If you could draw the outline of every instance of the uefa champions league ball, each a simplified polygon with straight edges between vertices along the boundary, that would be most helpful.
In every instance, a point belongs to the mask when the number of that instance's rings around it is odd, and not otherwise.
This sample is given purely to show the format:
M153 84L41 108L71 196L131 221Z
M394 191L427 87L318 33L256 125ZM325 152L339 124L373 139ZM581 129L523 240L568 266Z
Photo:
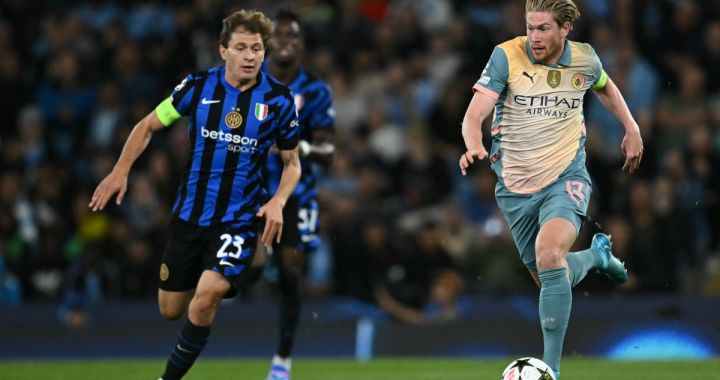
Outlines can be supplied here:
M535 358L526 357L515 360L508 365L503 372L501 379L504 380L556 380L552 369L543 361Z

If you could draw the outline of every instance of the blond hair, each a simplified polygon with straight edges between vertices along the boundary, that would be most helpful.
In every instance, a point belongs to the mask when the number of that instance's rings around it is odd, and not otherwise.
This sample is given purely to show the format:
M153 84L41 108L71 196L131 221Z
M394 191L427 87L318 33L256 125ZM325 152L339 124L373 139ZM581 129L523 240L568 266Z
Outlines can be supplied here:
M220 35L219 41L222 46L227 49L231 34L241 27L251 34L260 34L263 42L263 47L267 47L267 43L271 36L272 28L272 23L262 12L254 11L241 10L235 12L224 19L222 23L223 25Z
M553 17L559 26L562 26L565 22L569 22L571 25L580 18L580 14L579 10L573 0L526 0L526 14L530 12L549 12L553 14Z

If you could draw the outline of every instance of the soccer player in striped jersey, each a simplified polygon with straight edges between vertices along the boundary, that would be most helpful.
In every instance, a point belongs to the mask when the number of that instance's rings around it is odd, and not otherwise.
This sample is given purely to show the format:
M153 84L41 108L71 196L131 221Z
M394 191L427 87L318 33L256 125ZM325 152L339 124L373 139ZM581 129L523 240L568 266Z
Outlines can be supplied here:
M590 45L566 40L573 24L579 17L579 12L572 0L526 0L526 18L527 36L514 38L497 46L474 88L474 95L464 117L462 131L467 150L458 161L463 176L470 165L489 156L490 163L499 180L496 189L496 200L510 227L521 258L540 288L539 313L544 342L544 361L551 366L558 379L563 342L570 313L572 297L571 288L580 282L589 270L595 268L618 284L627 280L627 273L622 262L612 255L610 237L601 233L596 234L589 249L577 252L568 252L580 230L588 205L592 185L585 164L585 128L582 111L583 97L588 90L592 90L606 108L620 120L625 128L625 136L620 147L626 158L623 169L633 174L642 159L643 144L639 129L618 89L602 68L601 62ZM495 109L491 130L493 143L489 155L482 143L481 122Z
M297 147L299 126L292 96L288 87L260 71L272 29L271 21L259 11L237 11L223 20L219 50L226 65L187 76L159 106L136 125L128 138L118 161L110 174L99 184L89 204L93 211L102 210L113 195L117 193L116 204L120 204L125 194L130 167L147 146L153 134L167 127L183 116L189 117L189 136L191 151L173 208L173 220L170 227L171 234L163 255L160 271L159 307L161 315L169 320L177 320L187 311L188 317L179 334L161 379L168 380L180 379L190 368L206 344L219 302L225 297L232 295L251 263L263 217L265 225L260 238L263 244L268 245L281 240L283 221L282 210L300 179L301 169ZM268 152L273 144L277 146L282 163L282 173L277 190L269 200L262 173Z
M306 256L317 249L319 243L318 230L319 224L316 179L312 163L329 165L334 149L331 140L334 129L334 115L330 86L304 69L300 63L304 45L300 19L295 13L282 9L274 18L272 38L269 43L269 56L265 69L273 76L290 87L299 116L300 126L299 152L302 164L302 176L299 183L284 210L284 228L282 240L273 246L270 266L277 269L277 278L280 292L279 309L279 342L268 376L268 380L284 380L290 378L292 350L301 308L301 281ZM280 156L271 152L266 166L270 193L277 191L282 167Z

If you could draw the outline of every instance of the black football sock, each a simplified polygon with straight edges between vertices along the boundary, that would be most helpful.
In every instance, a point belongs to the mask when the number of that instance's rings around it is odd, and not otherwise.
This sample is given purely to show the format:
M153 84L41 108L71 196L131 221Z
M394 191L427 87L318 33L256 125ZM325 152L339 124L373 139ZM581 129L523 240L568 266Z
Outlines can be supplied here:
M280 357L285 358L289 357L292 351L295 334L298 326L301 307L301 302L300 275L299 271L291 269L286 269L281 265L277 265L280 271L279 282L281 293L279 311L280 323L279 334L279 345L277 353Z
M188 318L178 335L177 342L167 362L165 372L161 377L164 380L177 380L182 378L192 366L206 344L210 333L210 326L195 326Z

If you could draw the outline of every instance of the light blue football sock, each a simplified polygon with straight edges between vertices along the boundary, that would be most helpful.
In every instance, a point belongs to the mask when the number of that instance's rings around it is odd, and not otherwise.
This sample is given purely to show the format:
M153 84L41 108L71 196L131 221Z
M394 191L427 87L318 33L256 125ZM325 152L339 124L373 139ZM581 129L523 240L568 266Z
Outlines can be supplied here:
M543 361L549 365L555 373L558 379L564 338L567 327L571 309L572 297L570 282L567 276L566 268L558 268L538 271L541 284L541 288L539 300L539 313L544 342L544 352Z
M589 248L585 250L576 252L571 252L566 255L566 260L568 264L571 284L573 288L582 281L591 268L595 268L601 265L601 258Z

